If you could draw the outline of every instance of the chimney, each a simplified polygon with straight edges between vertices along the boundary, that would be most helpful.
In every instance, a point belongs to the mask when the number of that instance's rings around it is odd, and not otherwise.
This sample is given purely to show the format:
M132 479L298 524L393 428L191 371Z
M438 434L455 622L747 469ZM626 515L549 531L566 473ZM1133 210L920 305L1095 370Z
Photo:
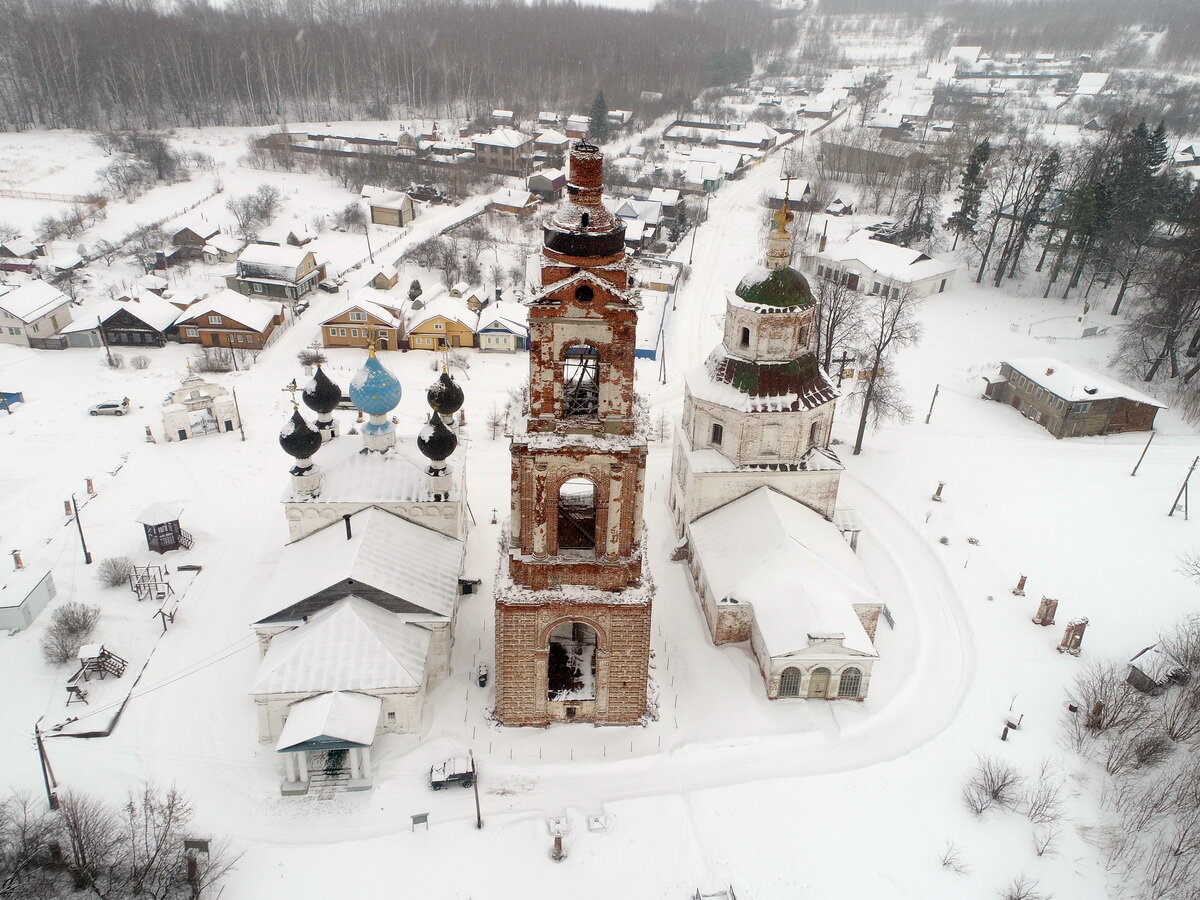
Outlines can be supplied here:
M11 554L13 558L14 564L16 570L20 570L25 567L21 557L21 550L12 550Z
M351 514L344 514L343 519L345 524L346 536L346 540L351 540L353 536L352 534L351 521Z
M1045 376L1049 376L1053 375L1055 371L1053 367L1048 367L1045 371Z

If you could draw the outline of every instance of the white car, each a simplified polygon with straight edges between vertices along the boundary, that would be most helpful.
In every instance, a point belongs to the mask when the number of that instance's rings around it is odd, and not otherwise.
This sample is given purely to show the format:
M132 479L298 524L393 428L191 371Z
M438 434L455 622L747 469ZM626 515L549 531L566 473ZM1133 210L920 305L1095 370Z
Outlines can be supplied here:
M122 416L128 411L129 407L128 401L125 400L120 402L112 401L103 402L90 407L88 411L91 416L106 415Z

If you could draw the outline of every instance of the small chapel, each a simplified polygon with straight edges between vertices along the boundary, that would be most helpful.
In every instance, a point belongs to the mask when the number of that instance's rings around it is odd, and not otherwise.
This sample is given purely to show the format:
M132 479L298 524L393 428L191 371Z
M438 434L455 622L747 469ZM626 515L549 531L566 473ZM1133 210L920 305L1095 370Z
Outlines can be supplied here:
M446 371L427 389L428 419L411 444L398 442L394 420L387 418L401 400L401 384L372 350L348 389L353 403L370 418L361 426L361 443L341 438L332 414L343 393L320 368L300 392L303 403L317 415L311 423L296 405L280 433L280 447L294 460L283 501L291 534L261 598L253 627L262 657L250 691L257 708L260 740L271 742L283 763L283 795L305 794L315 782L359 790L372 786L372 749L378 734L420 732L430 685L449 672L465 544L461 469L448 462L458 444L453 418L464 402L463 390Z
M521 407L508 411L511 440L511 504L505 553L496 579L496 717L504 726L547 725L553 722L588 722L597 725L636 725L646 713L652 586L644 565L642 524L647 444L634 390L635 329L639 303L625 256L624 223L602 204L603 155L598 147L581 139L571 148L567 203L544 224L540 290L529 299L529 391Z
M786 201L773 217L764 262L747 272L726 300L723 340L702 365L686 374L684 409L673 455L669 503L676 523L680 557L685 558L714 643L746 643L762 675L768 698L864 699L877 655L873 644L881 602L855 553L861 525L855 512L837 506L843 465L829 445L838 392L815 355L818 308L806 279L791 264L790 214Z

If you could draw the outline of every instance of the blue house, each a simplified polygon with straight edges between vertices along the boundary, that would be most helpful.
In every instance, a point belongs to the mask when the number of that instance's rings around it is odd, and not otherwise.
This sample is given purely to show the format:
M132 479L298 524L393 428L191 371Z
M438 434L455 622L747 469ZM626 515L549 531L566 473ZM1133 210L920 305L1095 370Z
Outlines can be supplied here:
M511 301L498 300L482 308L479 313L478 326L476 330L477 345L480 350L501 351L511 352L528 349L528 311L522 304Z

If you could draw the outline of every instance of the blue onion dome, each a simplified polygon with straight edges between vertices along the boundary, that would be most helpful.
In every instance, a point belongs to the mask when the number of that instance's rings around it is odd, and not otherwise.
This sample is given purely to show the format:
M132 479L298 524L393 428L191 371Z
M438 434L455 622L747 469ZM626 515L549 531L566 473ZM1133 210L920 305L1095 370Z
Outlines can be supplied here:
M462 407L465 397L461 388L448 373L444 372L439 376L439 380L427 389L427 400L431 408L440 414L446 416L452 415Z
M328 377L318 365L315 375L308 382L304 387L302 393L302 400L308 408L319 414L328 414L335 409L342 396L341 388Z
M289 455L298 460L311 458L322 445L322 437L320 433L309 426L297 408L294 408L293 414L280 432L279 437L280 446Z
M417 446L421 453L433 462L441 462L450 456L456 448L458 438L445 424L438 414L430 415L430 421L422 428L417 437Z
M356 407L365 413L372 415L385 415L398 405L402 392L400 383L396 377L385 368L377 358L373 347L366 362L352 380L349 387L349 396Z

